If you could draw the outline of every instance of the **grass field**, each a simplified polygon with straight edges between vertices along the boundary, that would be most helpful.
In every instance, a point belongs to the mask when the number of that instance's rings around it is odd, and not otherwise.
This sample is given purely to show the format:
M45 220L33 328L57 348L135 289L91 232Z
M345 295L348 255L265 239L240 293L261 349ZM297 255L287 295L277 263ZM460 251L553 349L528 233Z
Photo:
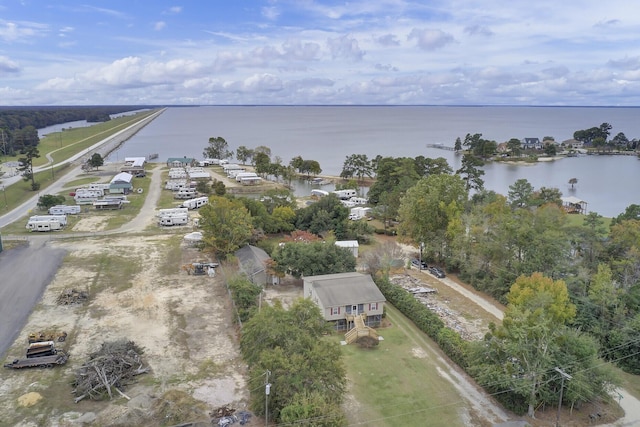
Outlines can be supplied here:
M351 425L384 426L415 426L438 425L454 427L467 425L461 415L461 410L465 404L449 381L439 374L439 368L446 369L435 356L440 354L436 344L427 338L409 321L393 307L388 306L387 317L392 325L377 331L384 338L375 349L363 349L354 344L342 347L347 372L348 388L358 401L357 407L351 408L348 404L347 415ZM332 338L337 341L343 339L341 334Z

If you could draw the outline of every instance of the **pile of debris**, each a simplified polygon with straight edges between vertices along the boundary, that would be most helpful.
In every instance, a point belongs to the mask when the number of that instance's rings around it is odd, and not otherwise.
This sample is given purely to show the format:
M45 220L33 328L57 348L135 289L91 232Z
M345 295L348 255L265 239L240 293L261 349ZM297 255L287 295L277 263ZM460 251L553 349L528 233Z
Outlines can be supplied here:
M211 420L213 425L217 425L220 427L225 427L233 424L237 422L241 425L248 423L251 417L251 413L247 411L239 411L237 415L235 414L236 410L227 406L222 406L210 412Z
M468 341L482 339L484 334L477 329L470 321L466 321L459 313L447 307L448 301L439 299L432 294L437 294L437 290L426 286L422 281L409 275L396 275L390 277L390 281L406 290L414 295L414 297L429 309L437 314L443 321L448 328L454 330L464 339Z
M77 372L73 384L76 403L85 398L93 400L99 400L104 398L108 395L111 400L114 389L120 395L130 400L122 391L125 386L133 382L135 376L148 372L148 368L144 367L140 357L143 352L134 342L125 339L111 342L104 342L98 351L90 354L88 361L84 363Z
M80 291L76 289L64 289L58 297L57 302L58 305L66 305L79 304L85 302L89 297L88 292L84 291Z

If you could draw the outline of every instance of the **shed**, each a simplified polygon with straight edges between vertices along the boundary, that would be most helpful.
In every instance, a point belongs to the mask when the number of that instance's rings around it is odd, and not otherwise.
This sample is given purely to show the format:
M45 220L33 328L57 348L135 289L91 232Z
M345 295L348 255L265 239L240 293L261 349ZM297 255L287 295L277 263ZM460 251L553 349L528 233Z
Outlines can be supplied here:
M352 325L347 320L356 316L366 316L365 322L367 326L379 326L381 320L386 299L372 279L370 275L354 272L304 277L303 282L304 297L310 299L318 305L325 320L333 322L338 330L350 329Z
M335 244L337 246L348 249L350 250L354 257L358 258L358 253L359 245L357 240L346 240L344 241L336 241Z
M110 181L109 188L109 192L112 193L128 194L133 188L132 181L134 176L127 172L122 172L114 176L115 177Z
M574 213L587 214L587 202L573 196L563 197L561 198L563 206L567 213Z
M238 258L240 270L248 277L251 282L257 285L264 286L268 284L275 285L279 284L280 278L274 275L270 274L267 265L271 259L265 251L255 246L247 245L235 252L235 256Z

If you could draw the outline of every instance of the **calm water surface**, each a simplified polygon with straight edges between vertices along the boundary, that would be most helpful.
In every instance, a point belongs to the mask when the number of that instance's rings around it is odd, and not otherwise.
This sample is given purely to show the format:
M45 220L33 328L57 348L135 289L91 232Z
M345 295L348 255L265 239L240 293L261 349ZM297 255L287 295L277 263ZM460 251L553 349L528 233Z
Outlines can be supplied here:
M261 145L271 148L272 157L279 156L285 164L298 155L319 162L325 175L339 175L345 158L352 154L365 154L370 156L444 157L454 169L460 168L460 157L449 151L427 148L427 144L438 143L452 147L457 136L463 139L467 133L481 133L484 138L501 142L514 138L553 136L558 142L572 138L574 131L597 126L604 122L612 124L612 136L622 131L629 139L640 138L640 108L510 107L267 107L225 107L171 107L122 146L109 160L157 153L160 163L170 157L183 156L201 158L210 137L223 136L233 151L241 144L251 149ZM634 184L640 181L640 162L635 156L585 156L529 166L514 166L502 164L485 165L485 188L504 194L517 179L525 178L537 189L542 186L559 188L564 196L574 195L588 202L588 209L606 216L616 216L632 203L640 204L640 198ZM577 177L578 183L572 191L567 181Z

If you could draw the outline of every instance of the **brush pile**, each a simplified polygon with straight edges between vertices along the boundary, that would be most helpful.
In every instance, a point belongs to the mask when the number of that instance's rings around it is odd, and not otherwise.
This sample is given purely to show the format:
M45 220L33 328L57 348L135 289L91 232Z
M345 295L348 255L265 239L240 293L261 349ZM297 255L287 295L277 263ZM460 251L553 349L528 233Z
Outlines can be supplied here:
M88 361L84 363L77 372L73 384L74 388L73 392L76 396L75 403L87 398L94 400L101 400L107 398L112 399L114 391L124 398L129 399L122 390L125 386L133 382L135 377L149 371L148 367L144 367L140 357L143 352L133 341L123 340L104 342L99 350L91 354Z
M79 304L85 302L89 296L87 292L74 289L64 289L61 293L57 298L57 305L66 305Z

